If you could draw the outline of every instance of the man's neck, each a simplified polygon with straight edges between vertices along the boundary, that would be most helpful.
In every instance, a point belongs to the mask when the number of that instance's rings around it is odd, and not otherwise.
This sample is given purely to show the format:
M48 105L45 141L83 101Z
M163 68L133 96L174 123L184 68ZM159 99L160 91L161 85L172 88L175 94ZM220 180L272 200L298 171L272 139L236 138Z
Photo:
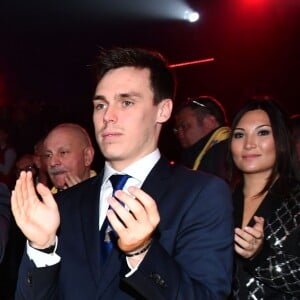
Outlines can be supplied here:
M133 164L137 163L142 160L149 156L153 155L158 149L156 148L151 152L144 155L141 155L140 157L132 159L133 160L119 161L113 161L107 160L106 162L110 167L119 172L121 172L126 169L133 165Z

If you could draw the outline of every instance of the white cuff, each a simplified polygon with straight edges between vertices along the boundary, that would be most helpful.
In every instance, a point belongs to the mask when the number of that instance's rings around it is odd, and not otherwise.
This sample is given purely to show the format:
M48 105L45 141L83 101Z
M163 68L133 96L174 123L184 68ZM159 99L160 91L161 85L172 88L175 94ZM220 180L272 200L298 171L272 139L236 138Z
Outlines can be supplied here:
M48 254L38 250L30 246L28 239L26 243L26 248L27 254L31 260L35 263L36 267L38 268L55 265L56 264L60 262L61 258L55 252L57 248L57 246L58 240L56 236L56 241L55 248L53 252L53 253Z
M130 276L135 273L142 261L142 260L137 264L135 268L132 268L127 257L126 256L126 261L128 266L130 269L130 271L126 274L125 275L126 278Z

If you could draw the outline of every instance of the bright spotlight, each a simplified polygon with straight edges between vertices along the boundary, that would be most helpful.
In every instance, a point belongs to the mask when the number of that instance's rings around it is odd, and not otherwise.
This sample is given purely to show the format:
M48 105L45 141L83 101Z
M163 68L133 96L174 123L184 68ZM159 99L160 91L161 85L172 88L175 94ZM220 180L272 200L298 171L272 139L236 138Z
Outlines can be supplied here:
M192 11L186 10L184 14L184 19L189 21L190 22L196 22L199 18L199 13L198 13L194 11Z

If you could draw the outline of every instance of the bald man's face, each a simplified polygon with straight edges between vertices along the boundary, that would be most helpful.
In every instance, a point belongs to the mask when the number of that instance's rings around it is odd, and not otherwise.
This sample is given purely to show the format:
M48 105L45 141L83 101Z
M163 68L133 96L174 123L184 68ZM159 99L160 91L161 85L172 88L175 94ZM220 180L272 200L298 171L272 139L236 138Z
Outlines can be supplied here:
M90 166L92 162L89 151L87 149L89 148L83 136L74 129L66 128L56 128L49 133L44 142L44 154L48 173L52 182L57 189L65 189L70 186L69 184L70 180L76 180L78 182L89 178L90 174Z

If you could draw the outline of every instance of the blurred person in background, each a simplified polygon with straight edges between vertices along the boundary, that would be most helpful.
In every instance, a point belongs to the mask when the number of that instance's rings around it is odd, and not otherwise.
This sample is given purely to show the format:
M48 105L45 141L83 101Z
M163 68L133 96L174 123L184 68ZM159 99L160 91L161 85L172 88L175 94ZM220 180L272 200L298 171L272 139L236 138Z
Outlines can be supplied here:
M8 189L5 184L1 183L0 184L0 265L2 261L4 256L7 243L9 236L9 231L11 222L10 201L10 193Z
M11 252L12 243L16 242L12 238L13 229L12 227L13 219L11 214L10 205L10 192L6 185L0 182L0 300L12 300L13 298L17 277L18 268L16 266L15 262L10 261L12 257Z
M37 181L44 184L44 185L49 187L51 186L51 182L49 176L47 172L47 165L45 160L44 151L44 145L43 147L44 138L41 138L35 143L34 148L34 154L33 160L34 158L34 163L38 170L38 176Z
M20 230L16 225L14 219L11 224L8 241L6 254L0 269L0 299L7 300L13 299L14 292L16 284L19 266L23 252L26 239ZM15 178L17 179L19 176L21 171L31 171L32 173L35 184L36 184L37 169L34 163L34 159L32 154L27 153L22 155L15 163Z
M38 170L35 164L34 157L34 155L29 153L25 154L24 154L17 160L16 165L16 178L19 178L21 171L31 171L35 184L37 184L38 176Z
M15 183L15 164L17 156L15 148L10 144L9 137L9 130L7 126L3 124L0 124L0 182L5 183L10 190L14 185Z
M190 98L185 102L175 111L174 118L175 126L174 131L179 142L182 148L182 156L181 163L194 170L200 170L217 175L227 180L226 163L227 143L230 130L227 124L227 119L225 110L219 101L210 96L200 96L195 98Z

